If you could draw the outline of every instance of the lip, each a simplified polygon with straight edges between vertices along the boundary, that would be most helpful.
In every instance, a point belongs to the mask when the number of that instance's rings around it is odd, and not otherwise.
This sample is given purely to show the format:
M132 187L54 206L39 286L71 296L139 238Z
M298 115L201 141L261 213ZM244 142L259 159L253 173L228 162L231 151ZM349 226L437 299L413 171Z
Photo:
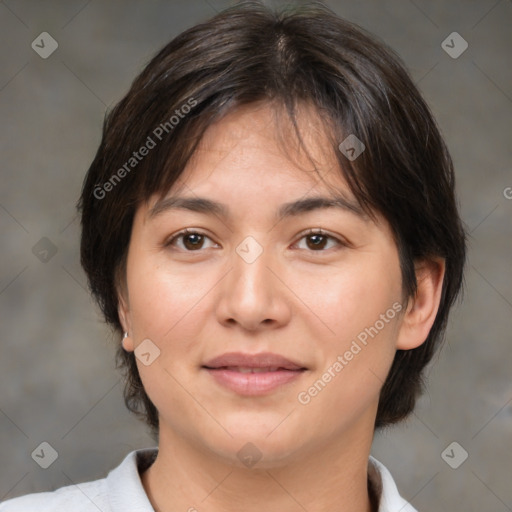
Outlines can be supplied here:
M280 355L268 352L252 354L236 352L229 352L216 357L207 362L202 366L213 369L218 369L224 367L235 367L258 368L275 367L282 368L286 370L296 370L305 369L303 366Z
M238 394L248 396L255 396L267 394L286 384L290 383L298 379L308 369L280 355L266 352L257 354L227 353L209 360L202 368L208 372L218 384L231 390ZM256 373L243 373L236 368L260 370ZM265 368L272 368L274 371L260 371Z

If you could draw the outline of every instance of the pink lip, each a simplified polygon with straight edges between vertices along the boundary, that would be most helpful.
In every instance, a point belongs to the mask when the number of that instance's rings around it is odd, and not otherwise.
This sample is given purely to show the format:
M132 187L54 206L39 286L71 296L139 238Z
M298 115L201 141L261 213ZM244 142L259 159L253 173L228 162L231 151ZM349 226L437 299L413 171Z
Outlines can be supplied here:
M251 354L235 353L226 353L207 362L203 367L219 384L241 395L254 396L266 394L285 384L298 379L306 369L282 356L270 353ZM241 373L235 367L250 368L276 368L278 370L254 373Z
M236 352L231 352L216 357L206 362L203 366L208 368L217 369L224 367L241 367L256 368L277 367L289 370L297 370L304 369L304 367L280 355L267 352L251 354Z

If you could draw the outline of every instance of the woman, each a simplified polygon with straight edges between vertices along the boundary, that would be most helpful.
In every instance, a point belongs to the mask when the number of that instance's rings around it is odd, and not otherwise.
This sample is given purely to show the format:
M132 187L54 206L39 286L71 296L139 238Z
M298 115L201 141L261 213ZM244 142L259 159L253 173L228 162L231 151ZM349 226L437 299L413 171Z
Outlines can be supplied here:
M93 293L108 323L119 333L119 362L126 372L125 402L149 424L158 448L134 451L104 479L10 500L0 506L1 511L38 510L243 511L415 511L401 496L386 468L369 455L375 429L401 421L411 413L421 388L422 371L440 344L451 307L461 287L465 255L465 238L455 201L453 167L432 115L398 58L380 42L319 4L277 13L251 1L229 9L176 37L155 56L106 119L102 142L87 175L79 203L82 219L81 259Z

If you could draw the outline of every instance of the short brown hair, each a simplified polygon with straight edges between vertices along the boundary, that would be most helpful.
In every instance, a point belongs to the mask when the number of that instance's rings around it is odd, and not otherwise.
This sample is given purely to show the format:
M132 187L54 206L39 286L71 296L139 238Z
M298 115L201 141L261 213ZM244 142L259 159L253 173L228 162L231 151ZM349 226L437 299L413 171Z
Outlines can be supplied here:
M404 297L413 297L417 287L414 264L418 261L435 257L445 258L446 270L438 314L426 341L416 349L396 352L392 367L382 388L376 420L376 428L397 422L410 413L422 388L422 372L441 342L450 310L462 286L465 257L465 235L455 201L453 164L429 108L394 52L360 28L344 20L321 4L289 8L276 12L257 2L245 2L222 12L210 20L190 28L169 42L135 79L127 95L106 115L102 140L85 179L78 206L82 222L81 259L92 292L109 324L121 335L122 329L118 315L118 285L123 276L134 215L137 207L155 193L165 195L179 177L208 126L241 105L264 101L283 106L293 122L300 103L311 103L324 116L339 160L339 168L355 197L366 212L382 214L391 225L399 253ZM143 389L133 352L125 352L119 343L117 362L126 373L125 402L129 409L145 419L156 439L158 435L158 412ZM366 150L353 162L336 148L348 134L354 134L364 143ZM134 152L156 138L155 132L161 135L162 142L135 161Z

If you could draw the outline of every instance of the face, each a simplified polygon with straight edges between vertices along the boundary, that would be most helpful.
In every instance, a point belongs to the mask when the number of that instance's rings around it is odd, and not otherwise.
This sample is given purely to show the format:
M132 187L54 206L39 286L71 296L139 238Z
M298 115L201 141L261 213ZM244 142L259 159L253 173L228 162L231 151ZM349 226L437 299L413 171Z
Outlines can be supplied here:
M393 359L401 326L402 292L398 253L388 224L380 217L373 221L361 212L340 173L337 162L314 114L303 109L298 121L306 146L316 165L303 154L283 150L269 105L240 108L209 128L189 165L162 202L155 196L136 211L127 260L126 289L119 308L137 355L137 364L146 391L160 414L160 439L177 439L238 464L237 452L249 441L263 454L262 464L271 466L341 443L371 441L379 393ZM279 126L279 133L292 140L292 133Z

